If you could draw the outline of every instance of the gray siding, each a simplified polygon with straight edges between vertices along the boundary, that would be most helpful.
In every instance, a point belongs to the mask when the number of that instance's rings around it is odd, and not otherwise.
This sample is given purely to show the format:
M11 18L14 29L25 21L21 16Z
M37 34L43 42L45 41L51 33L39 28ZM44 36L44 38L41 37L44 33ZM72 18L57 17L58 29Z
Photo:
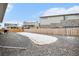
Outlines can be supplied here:
M41 18L40 20L40 24L43 25L50 25L52 23L59 23L64 19L63 16L59 16L57 17L53 17Z
M42 25L39 27L44 28L58 28L62 27L62 24L58 23L53 23L49 25Z
M69 15L64 17L66 18L64 19L69 20L74 20L72 19L76 20L74 19L79 19L79 15Z
M79 25L79 14L75 14L71 15L67 15L57 16L45 17L40 18L40 27L47 28L62 27L66 27L64 26L71 27L78 27Z
M62 25L68 27L68 26L75 27L77 26L78 28L79 24L79 19L77 20L66 20L62 22Z
M0 3L0 22L2 22L5 12L7 7L7 3Z

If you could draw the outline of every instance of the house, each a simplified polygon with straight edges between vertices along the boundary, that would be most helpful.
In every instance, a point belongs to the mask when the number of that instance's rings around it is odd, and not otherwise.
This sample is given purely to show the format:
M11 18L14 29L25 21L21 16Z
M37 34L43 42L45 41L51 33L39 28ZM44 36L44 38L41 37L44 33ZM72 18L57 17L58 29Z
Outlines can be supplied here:
M62 27L70 28L71 26L71 28L75 27L79 27L79 19L74 19L76 20L73 19L71 20L66 20L61 22L63 23L60 23L64 26Z
M8 30L10 32L22 32L23 31L22 26L17 25L19 24L9 23L5 23L4 26L4 28Z
M45 28L54 28L57 27L55 28L59 27L57 28L62 27L69 27L67 26L71 27L75 27L74 26L76 27L77 26L78 28L79 24L79 13L72 13L74 14L69 14L57 15L45 16L41 16L40 19L40 27ZM71 26L71 25L72 25L73 26Z
M0 3L0 23L2 23L5 13L8 3ZM0 24L0 33L4 32L3 31L2 27L1 26Z
M39 24L36 22L31 21L27 21L23 23L23 28L26 29L35 28L39 27Z
M7 3L0 3L0 22L4 21L3 20L3 16L4 17L7 6Z
M6 23L4 25L5 28L10 29L17 29L18 28L18 24Z

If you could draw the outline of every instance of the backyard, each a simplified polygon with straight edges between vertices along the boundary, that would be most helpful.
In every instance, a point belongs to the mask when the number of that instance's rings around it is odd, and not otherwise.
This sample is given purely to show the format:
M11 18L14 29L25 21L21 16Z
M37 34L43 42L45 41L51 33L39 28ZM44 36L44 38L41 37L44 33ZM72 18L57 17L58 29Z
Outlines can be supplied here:
M10 33L0 34L0 55L2 56L6 56L4 55L9 56L9 55L12 56L17 56L15 55L20 56L29 56L27 55L32 56L49 56L47 55L54 56L64 56L62 55L66 56L65 55L69 56L76 55L74 56L79 55L79 37L76 37L72 36L74 37L70 36L65 36L51 35L57 38L59 39L54 42L49 44L46 44L42 45L36 44L30 39L28 38L30 37L24 36L20 34L9 32ZM22 33L24 32L19 32ZM25 33L27 33L26 31Z

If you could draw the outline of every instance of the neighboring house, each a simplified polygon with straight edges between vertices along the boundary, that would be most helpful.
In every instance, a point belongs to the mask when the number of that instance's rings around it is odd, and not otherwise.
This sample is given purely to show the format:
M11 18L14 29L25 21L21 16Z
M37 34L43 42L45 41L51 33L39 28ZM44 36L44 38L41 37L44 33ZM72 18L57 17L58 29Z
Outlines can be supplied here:
M62 24L60 23L52 23L48 25L40 25L41 28L58 28L62 27Z
M67 28L69 25L70 27L75 26L76 27L77 26L78 28L79 22L79 13L73 13L75 14L70 14L58 15L45 16L40 17L40 27L47 28L52 28L59 27L57 28L61 27L65 27L67 24ZM72 26L70 26L71 24ZM77 22L77 23L76 24L76 22ZM75 25L73 25L73 24L74 24Z
M68 20L62 21L63 28L64 27L68 28L71 27L79 27L79 19L74 19L76 20L72 19L74 20Z
M17 24L9 23L5 23L4 25L4 29L8 30L10 32L19 32L23 31L23 30L22 26L20 26Z
M37 22L29 21L23 23L23 28L26 29L34 28L39 26Z
M18 27L18 25L16 24L9 23L5 23L4 26L5 28L10 29L17 29Z

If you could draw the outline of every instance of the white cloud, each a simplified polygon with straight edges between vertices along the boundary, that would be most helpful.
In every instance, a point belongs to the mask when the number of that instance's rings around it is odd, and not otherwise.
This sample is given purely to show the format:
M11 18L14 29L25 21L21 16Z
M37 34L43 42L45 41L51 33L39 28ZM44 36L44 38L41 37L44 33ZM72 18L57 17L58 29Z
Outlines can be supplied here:
M70 8L66 11L69 13L79 13L79 6L74 6Z
M8 4L6 12L8 13L9 12L13 9L13 4Z
M63 8L65 7L61 8L51 8L44 12L42 16L48 16L53 15L66 14L75 13L79 13L79 6L75 6L68 8Z
M9 23L16 24L18 22L15 20L6 20L2 22L5 23Z

